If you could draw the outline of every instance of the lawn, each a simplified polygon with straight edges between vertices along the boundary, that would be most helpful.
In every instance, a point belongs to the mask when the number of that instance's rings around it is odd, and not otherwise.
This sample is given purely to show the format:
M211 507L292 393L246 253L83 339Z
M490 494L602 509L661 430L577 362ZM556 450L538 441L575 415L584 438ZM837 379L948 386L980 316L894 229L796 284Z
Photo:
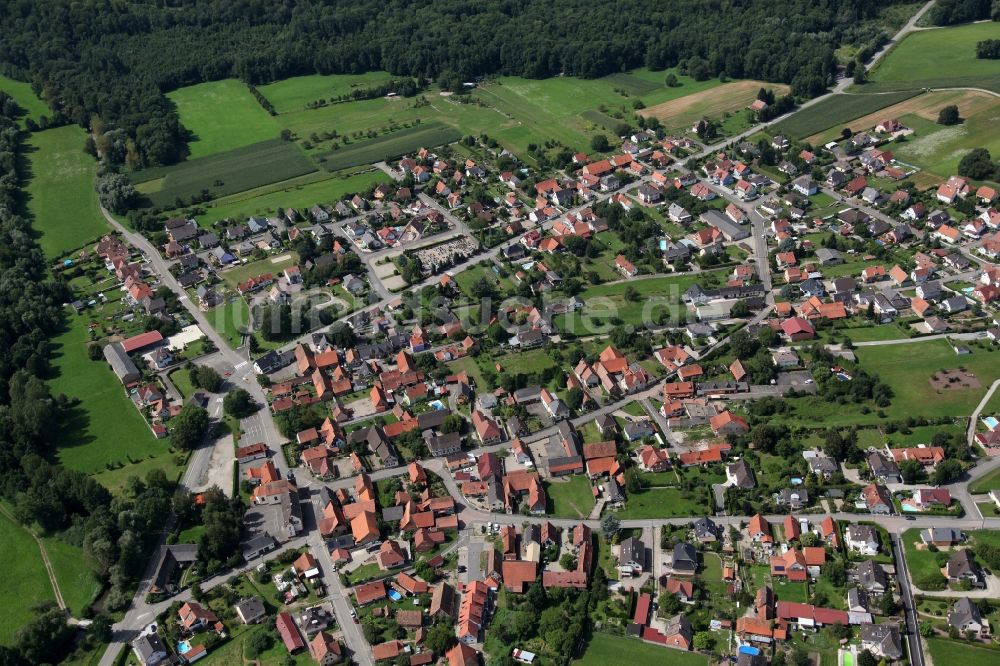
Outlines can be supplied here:
M189 370L182 368L172 371L168 375L171 382L181 395L182 399L187 400L188 397L192 395L195 389L191 381Z
M588 518L595 502L589 480L583 474L566 477L566 481L559 480L545 481L545 488L551 507L550 514L561 518Z
M30 83L19 81L0 75L0 90L9 94L25 112L25 118L30 118L36 121L42 116L51 116L51 111L48 107L33 91Z
M107 232L109 228L100 211L94 184L98 164L82 150L87 134L75 124L31 134L28 139L26 149L30 179L27 185L28 207L33 218L32 226L40 235L40 244L47 257L55 257L78 248Z
M0 512L0 556L6 564L5 583L0 591L0 601L5 609L0 618L0 645L10 645L16 630L28 622L32 617L30 607L55 598L36 544L29 533Z
M637 639L615 636L597 631L591 638L582 657L575 662L584 666L604 666L612 663L645 664L667 663L678 666L706 666L709 662L707 657L696 653L686 652L643 642Z
M804 138L835 126L839 126L855 119L875 112L919 94L920 90L908 90L892 94L869 95L865 94L834 94L818 103L797 112L772 127L773 133L786 135L796 139Z
M975 58L976 42L998 37L996 24L987 22L952 27L914 32L893 48L869 75L870 83L861 88L874 91L907 90L936 87L978 87L1000 92L1000 70L995 61Z
M455 275L454 279L461 291L470 298L474 298L472 291L473 286L485 277L485 278L498 287L501 293L505 293L511 285L510 281L505 278L500 278L491 268L477 265L467 270L463 270Z
M136 188L144 197L144 202L151 206L164 207L174 206L177 200L188 201L195 197L219 198L251 190L255 188L285 181L317 171L316 167L295 144L277 138L182 162L176 165L134 172L131 177Z
M976 646L965 642L938 638L930 638L925 640L932 659L936 665L943 666L950 664L963 664L963 666L995 666L1000 660L1000 650Z
M236 286L240 283L263 274L270 273L276 276L286 268L298 264L298 255L294 252L286 252L274 257L257 260L228 269L219 273L219 277L231 288L235 290Z
M79 404L70 409L66 418L60 425L58 461L67 467L89 473L102 472L109 464L121 465L125 473L130 473L135 462L153 458L160 467L171 468L168 440L155 440L144 419L125 394L120 382L103 359L91 362L87 354L89 314L69 315L68 328L53 340L52 362L54 374L49 383L53 395L63 394L80 400Z
M306 109L309 103L322 99L330 100L343 95L349 95L354 89L375 86L393 79L392 75L387 72L376 71L359 74L310 75L292 78L258 87L258 91L270 102L279 115L287 112Z
M987 474L979 478L969 485L969 492L977 494L983 493L987 493L991 490L1000 489L1000 467Z
M558 366L552 358L546 349L534 349L493 358L494 361L502 367L504 372L514 374L542 373L546 368Z
M200 208L205 211L193 216L201 226L208 227L212 222L224 219L245 219L252 215L273 215L278 207L302 209L320 203L331 203L339 200L348 194L366 192L374 186L391 180L383 171L376 170L354 175L328 175L320 181L309 176L251 190L232 196L219 199Z
M940 572L940 566L937 559L938 554L934 553L922 548L917 550L917 544L922 544L920 537L920 529L913 528L903 532L900 538L902 540L908 569L912 582L919 588L925 590L937 590L944 589L946 581L944 577Z
M210 323L218 332L226 337L228 343L234 348L242 346L243 342L243 335L241 331L246 329L249 323L249 307L244 299L237 297L226 303L210 310L205 314Z
M781 578L773 578L772 584L775 594L778 600L796 603L809 603L808 586L806 582L789 582Z
M689 492L676 487L651 487L636 493L626 493L626 507L615 514L620 519L644 519L677 517L703 515L707 512L711 513L706 504L711 490L708 486L698 490ZM699 492L703 496L700 500L696 497Z
M177 107L182 125L193 133L194 139L189 142L189 160L224 152L247 145L277 138L280 130L277 122L256 101L245 84L235 79L229 79L204 83L179 89L167 94Z
M665 318L677 320L684 307L681 303L681 296L691 285L703 278L703 274L671 277L661 277L593 286L580 293L578 297L586 303L582 310L555 316L556 326L562 330L580 335L593 334L607 322L619 319L624 323L638 326L646 324L657 325ZM630 288L636 290L635 300L626 300L625 291Z
M473 357L467 356L447 363L447 366L451 373L457 373L465 371L471 379L475 382L475 387L480 391L484 391L488 389L480 368Z
M919 343L856 348L856 353L859 363L865 370L874 373L891 386L895 394L891 406L885 409L888 418L902 418L914 414L930 417L969 415L978 403L989 384L1000 376L1000 355L975 347L972 354L965 356L956 355L946 340L938 339ZM960 368L972 371L983 385L981 389L950 389L935 391L929 381L931 375L941 369Z

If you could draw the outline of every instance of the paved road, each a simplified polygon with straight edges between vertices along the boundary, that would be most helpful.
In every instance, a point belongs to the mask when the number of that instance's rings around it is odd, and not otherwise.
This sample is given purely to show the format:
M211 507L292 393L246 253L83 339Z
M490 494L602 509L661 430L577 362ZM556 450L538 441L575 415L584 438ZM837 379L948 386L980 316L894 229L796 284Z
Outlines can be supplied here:
M915 604L903 547L898 534L892 532L890 535L896 560L897 578L900 584L901 596L903 601L907 643L910 662L913 666L923 666L923 654Z

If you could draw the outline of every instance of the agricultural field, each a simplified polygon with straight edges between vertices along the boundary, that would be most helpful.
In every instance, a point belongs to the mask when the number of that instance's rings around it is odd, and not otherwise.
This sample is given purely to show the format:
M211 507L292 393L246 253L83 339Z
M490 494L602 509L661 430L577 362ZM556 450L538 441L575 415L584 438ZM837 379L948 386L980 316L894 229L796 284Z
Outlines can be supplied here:
M842 128L846 127L855 132L871 129L884 119L905 117L915 115L931 123L935 123L939 110L945 106L953 104L958 106L963 117L969 117L996 104L996 98L985 93L973 91L933 91L916 95L896 104L880 109L872 113L858 117L848 122L829 127L822 131L807 137L806 141L814 145L822 145L832 140L840 140ZM908 142L913 141L912 137L907 137L905 142L896 144L893 153L905 147ZM918 126L906 125L916 130L923 130L923 124ZM925 132L917 131L916 136L922 136Z
M985 148L995 155L1000 153L1000 134L995 129L1000 123L1000 99L980 93L966 91L960 94L960 98L950 102L957 105L964 120L958 125L947 127L936 124L937 113L941 107L929 109L927 113L899 115L900 121L916 130L916 136L908 137L906 141L895 145L894 150L897 159L920 167L942 179L946 179L957 172L958 164L965 154L975 148Z
M144 475L133 467L140 461L153 460L171 476L177 468L173 463L168 441L155 439L142 416L126 396L118 380L105 361L92 361L88 358L86 345L90 339L88 328L92 315L86 312L80 315L69 315L68 328L53 340L52 362L54 374L49 383L53 395L63 394L80 400L80 404L71 409L67 418L59 427L62 434L57 439L63 443L57 454L58 461L69 468L96 475L97 480L110 488L124 481L128 474ZM119 467L111 472L109 465Z
M857 118L866 116L920 94L919 89L895 93L874 95L858 94L838 94L830 96L818 103L798 111L793 115L771 126L772 133L785 135L795 139L807 137L835 127L839 130L844 124Z
M30 118L36 121L42 116L51 116L51 111L48 107L33 91L30 83L19 81L0 75L0 90L9 94L25 112L24 119Z
M693 94L688 93L681 97L649 107L639 112L642 116L658 118L668 131L686 130L699 120L705 117L721 120L726 113L737 113L754 101L760 88L771 88L777 96L784 95L790 89L784 85L751 80L745 80L722 84Z
M187 201L207 191L213 199L246 191L260 186L290 179L316 171L316 167L293 143L275 139L266 141L201 158L186 161L174 166L145 170L133 173L131 177L138 191L144 195L150 205L158 207L167 207L179 200Z
M0 555L5 563L5 583L0 591L0 601L3 605L4 612L0 617L0 645L10 645L17 629L27 623L32 617L30 607L43 602L54 600L54 595L36 544L31 535L23 528L14 522L4 513L0 513Z
M416 152L421 146L430 148L458 141L462 135L458 130L440 123L427 123L401 129L369 139L361 140L320 155L316 158L327 171L335 171L381 161L389 161L407 154Z
M34 230L40 234L39 244L47 257L55 257L76 249L106 233L109 228L101 213L94 184L98 164L82 150L87 134L75 124L33 133L28 137L26 149L29 182L26 187L29 197L28 206Z
M582 657L573 663L583 666L602 666L612 663L644 664L665 663L678 666L706 666L709 662L708 657L697 653L687 652L646 643L638 639L615 636L597 631L590 639Z
M888 53L869 75L869 83L857 88L874 92L942 87L974 87L1000 92L1000 70L995 61L976 58L975 51L977 41L998 37L996 23L984 22L911 33Z
M330 100L342 95L348 95L355 89L379 85L393 79L392 75L387 72L375 71L359 74L307 75L287 79L258 87L258 91L270 102L279 115L294 111L306 109L309 103L322 99Z
M166 95L176 105L182 125L194 135L189 144L189 160L225 152L241 147L277 138L280 131L278 124L257 102L245 84L235 79L228 79L184 87Z
M390 178L383 171L375 170L355 175L327 175L321 180L310 179L304 182L298 179L253 189L239 194L222 198L200 207L199 212L191 216L203 227L209 227L212 222L224 219L245 219L252 215L273 215L278 207L304 209L316 204L333 203L351 193L366 192L377 184L389 182Z

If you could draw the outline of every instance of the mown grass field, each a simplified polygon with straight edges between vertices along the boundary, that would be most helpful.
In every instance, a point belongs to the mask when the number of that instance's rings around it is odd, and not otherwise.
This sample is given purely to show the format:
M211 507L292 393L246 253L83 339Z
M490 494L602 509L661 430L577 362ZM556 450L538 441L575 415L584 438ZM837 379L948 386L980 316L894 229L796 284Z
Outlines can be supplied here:
M602 322L606 323L616 318L627 324L638 326L648 323L658 324L658 318L664 315L673 316L683 309L680 299L686 289L701 279L703 275L684 275L675 277L661 277L593 286L583 291L578 297L586 304L581 311L556 316L554 320L558 328L581 335L588 334L588 317L591 323ZM635 289L638 295L636 300L626 300L625 291L630 287Z
M711 513L710 508L707 503L709 489L707 486L698 491L688 492L676 487L651 487L638 492L627 495L625 507L615 513L619 519L646 519L701 515L707 512Z
M168 94L169 99L176 105L182 124L193 133L193 139L189 144L189 159L195 159L276 138L280 131L277 121L258 104L245 84L234 79L204 83L179 89Z
M360 140L318 156L318 160L327 171L335 171L385 160L391 160L416 151L422 147L431 148L458 141L463 134L454 128L440 123L427 123L401 129L370 139Z
M919 414L928 417L970 415L991 382L1000 377L1000 354L975 347L972 354L965 356L956 355L946 340L938 339L909 344L857 348L855 352L862 368L874 373L891 386L895 394L891 406L885 409L888 419L903 418L910 415ZM928 378L940 369L960 368L972 371L983 385L981 389L950 389L937 391L932 388Z
M995 61L976 58L975 49L978 41L999 37L996 23L985 22L916 32L911 33L889 52L869 75L870 82L859 88L880 92L895 90L914 90L937 87L976 87L1000 92L1000 69Z
M43 115L50 116L51 112L45 103L36 96L29 83L15 80L5 76L0 75L0 90L9 94L25 112L24 118L30 118L36 121Z
M911 90L892 94L873 95L857 94L840 94L834 95L812 106L801 110L772 126L772 133L786 135L797 140L821 132L830 128L839 127L857 118L863 117L919 94L920 90Z
M109 227L101 214L94 185L97 163L83 151L86 133L77 126L70 125L34 133L29 136L26 147L29 180L27 187L29 211L33 217L32 226L40 235L39 242L47 257L55 257L80 247L108 231Z
M5 583L0 589L0 598L4 611L0 616L0 645L10 645L18 628L26 624L33 617L29 608L45 601L54 600L54 595L36 544L29 533L0 512L0 556L5 563Z
M245 219L252 215L273 215L277 208L308 208L315 204L332 203L351 193L365 192L375 185L389 181L390 177L378 169L370 172L353 175L326 175L326 179L301 181L297 179L278 184L255 188L239 194L219 199L202 207L205 212L193 216L201 226L207 227L214 221L225 219Z
M545 483L545 490L549 499L551 515L562 518L588 518L595 502L590 483L586 477L582 475L568 476L566 481L554 480Z
M970 644L965 642L940 638L925 639L931 657L936 665L961 664L965 666L995 666L1000 660L1000 650Z
M57 459L66 467L88 473L103 472L108 463L123 464L116 477L130 471L129 458L138 461L154 457L170 478L172 466L168 440L156 440L142 417L125 394L120 383L105 361L90 361L87 354L89 314L68 315L68 328L53 340L52 362L55 376L49 382L53 395L63 394L80 399L80 404L70 410L67 420L61 424Z
M316 167L293 143L276 139L266 141L196 159L185 161L173 166L135 172L131 177L138 191L145 195L151 205L159 207L171 206L179 199L186 201L206 191L214 198L240 193L257 187L283 181L316 171Z
M940 572L940 567L937 562L936 554L923 548L920 536L920 529L912 528L903 532L900 537L904 548L907 565L912 582L918 587L925 590L936 590L944 588L946 580ZM919 543L921 548L916 548Z
M935 119L928 119L925 114L901 116L901 122L916 129L916 135L893 148L897 159L920 167L943 179L957 173L958 164L963 156L972 149L981 147L989 150L992 155L1000 154L1000 132L995 131L1000 124L1000 99L987 97L982 94L968 93L964 101L955 100L965 121L958 125L947 127L935 124L936 114L940 107L934 110ZM974 101L970 96L979 97Z
M375 71L359 74L307 75L287 79L258 87L258 91L272 104L278 114L306 109L308 103L323 99L329 100L342 95L349 95L354 89L374 86L396 78L387 72Z
M94 600L101 587L93 573L95 564L84 552L82 548L64 542L56 538L42 538L65 602L72 613L79 616L90 602Z
M709 662L707 657L697 653L687 652L646 643L638 639L615 636L605 633L595 632L591 638L582 657L574 662L583 666L603 666L614 663L643 664L653 664L664 663L679 666L706 666Z
M996 469L985 475L977 479L969 485L969 492L978 494L983 493L987 493L991 490L1000 489L1000 469Z

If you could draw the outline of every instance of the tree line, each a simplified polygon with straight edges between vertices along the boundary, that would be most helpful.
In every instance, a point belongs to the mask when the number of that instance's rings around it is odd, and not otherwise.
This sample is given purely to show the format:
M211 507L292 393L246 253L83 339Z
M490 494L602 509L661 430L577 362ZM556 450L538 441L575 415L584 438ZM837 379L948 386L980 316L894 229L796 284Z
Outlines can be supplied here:
M152 470L145 480L132 477L117 498L88 475L53 464L62 424L73 417L75 400L64 395L52 396L45 380L52 375L48 359L55 355L50 340L63 326L61 303L69 301L70 289L46 275L46 263L27 218L22 213L24 198L17 166L22 136L15 119L24 113L4 92L0 92L0 282L5 286L0 292L0 496L11 505L14 518L24 525L34 525L65 542L80 547L96 564L98 578L111 589L104 602L109 611L124 608L130 597L128 590L145 567L147 536L159 529L170 507L173 484L158 470ZM66 625L66 613L51 605L35 609L34 619L18 631L10 647L0 647L0 664L55 663L69 650L75 632ZM106 643L111 623L100 615L85 640Z
M4 73L31 82L53 111L44 122L72 122L88 128L96 116L126 151L114 151L113 158L137 167L175 163L186 155L188 134L164 92L196 83L234 77L254 85L302 74L358 73L383 69L395 75L455 83L495 74L540 78L559 75L595 77L643 66L659 69L674 67L700 80L716 76L761 79L789 84L797 96L813 96L825 89L836 69L835 49L843 43L865 44L873 40L872 27L885 4L854 0L789 0L783 4L782 21L773 21L773 4L764 0L705 2L682 0L653 6L638 0L599 4L577 0L514 0L470 5L460 0L429 0L423 3L386 3L367 0L346 4L310 0L296 3L232 2L225 0L176 0L160 3L116 3L58 0L44 3L21 2L4 16L5 30L0 33L0 62Z

